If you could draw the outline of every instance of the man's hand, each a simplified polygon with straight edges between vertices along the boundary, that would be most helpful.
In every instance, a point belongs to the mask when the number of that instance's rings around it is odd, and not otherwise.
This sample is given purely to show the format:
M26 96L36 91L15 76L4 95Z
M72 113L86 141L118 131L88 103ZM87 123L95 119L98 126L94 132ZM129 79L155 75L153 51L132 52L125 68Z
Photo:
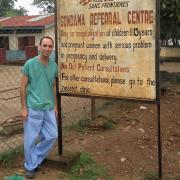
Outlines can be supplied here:
M20 88L20 97L22 109L21 114L23 121L27 120L28 114L28 112L26 104L26 89L28 82L28 76L27 76L23 74L21 79Z
M23 121L26 121L28 116L28 112L27 108L22 109L22 112L21 113Z

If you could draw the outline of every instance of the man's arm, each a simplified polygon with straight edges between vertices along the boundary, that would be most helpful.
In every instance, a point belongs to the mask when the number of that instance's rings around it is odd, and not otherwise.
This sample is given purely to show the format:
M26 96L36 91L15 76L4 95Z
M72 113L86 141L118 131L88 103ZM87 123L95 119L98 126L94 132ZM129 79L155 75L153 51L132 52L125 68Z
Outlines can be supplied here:
M57 104L57 100L56 87L56 78L53 83L53 92L55 101L54 102L54 110L57 117L58 111Z
M26 120L28 115L28 112L26 102L26 89L28 82L28 77L24 75L22 75L20 86L20 97L22 109L21 115L22 115L23 120Z

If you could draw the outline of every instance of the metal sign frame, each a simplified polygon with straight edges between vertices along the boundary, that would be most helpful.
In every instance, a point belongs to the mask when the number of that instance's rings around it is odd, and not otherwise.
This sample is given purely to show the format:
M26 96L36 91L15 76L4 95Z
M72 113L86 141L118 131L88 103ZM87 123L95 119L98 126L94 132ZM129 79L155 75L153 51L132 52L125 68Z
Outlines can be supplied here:
M160 60L160 0L156 0L156 25L155 46L155 68L156 72L155 76L156 82L156 99L152 100L133 98L125 98L117 97L115 98L103 96L93 96L81 94L76 94L60 93L59 90L59 80L57 77L56 83L57 91L56 96L57 94L58 114L58 155L62 155L63 154L62 127L62 119L61 96L79 97L84 98L91 98L92 100L92 118L94 117L95 109L94 111L95 103L95 99L99 99L120 100L124 100L132 102L132 101L148 103L152 104L152 103L157 105L157 125L158 145L158 159L159 175L159 179L163 178L162 177L162 151L161 134L161 130L160 109L160 64L159 66ZM58 29L57 24L58 18L57 1L61 1L59 0L55 0L55 46L56 62L58 65Z

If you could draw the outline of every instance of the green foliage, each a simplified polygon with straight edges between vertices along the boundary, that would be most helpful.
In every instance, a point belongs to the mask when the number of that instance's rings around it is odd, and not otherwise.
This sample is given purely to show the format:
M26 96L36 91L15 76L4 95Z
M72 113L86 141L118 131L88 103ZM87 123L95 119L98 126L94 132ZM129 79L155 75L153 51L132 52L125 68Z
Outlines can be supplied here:
M180 38L180 5L180 1L178 0L161 0L160 5L161 5L160 8L161 8L160 11L161 15L160 19L161 23L160 28L161 26L161 39L167 39L172 38L173 40L178 39ZM175 46L176 45L176 41L174 41Z
M14 16L21 15L26 15L27 13L27 11L22 7L19 8L21 9L14 9L14 3L18 0L0 0L0 17Z
M104 130L108 130L113 128L113 123L110 121L106 121L105 123L104 121L103 128Z
M84 133L87 129L90 124L90 119L89 119L85 117L86 118L82 118L79 122L74 124L67 129L78 131L76 132L79 132Z
M146 174L145 172L144 179L145 180L159 180L158 174L155 172L147 172Z
M53 0L34 0L32 4L33 5L37 6L37 7L42 9L45 14L52 13L54 13L54 7L55 9L54 5L55 1Z
M70 174L70 180L95 180L99 178L104 178L108 179L108 178L107 174L106 169L101 166L97 165L96 163L91 156L85 153L82 153L79 160L72 168Z
M0 17L5 16L6 16L6 14L9 9L13 9L14 3L15 2L18 0L0 0Z
M23 147L21 146L17 147L16 149L12 149L2 153L1 155L0 153L0 161L1 161L4 163L2 164L7 166L10 165L12 161L16 158L18 154L22 154L23 150Z
M19 8L21 9L9 9L11 10L7 11L6 16L11 16L9 17L14 16L20 16L27 15L27 10L22 7Z

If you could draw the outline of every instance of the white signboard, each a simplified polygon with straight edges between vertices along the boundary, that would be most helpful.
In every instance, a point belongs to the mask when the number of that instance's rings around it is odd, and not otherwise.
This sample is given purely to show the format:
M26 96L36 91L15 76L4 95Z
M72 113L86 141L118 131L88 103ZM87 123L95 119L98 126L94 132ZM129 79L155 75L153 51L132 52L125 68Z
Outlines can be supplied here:
M155 62L156 19L156 0L131 0L127 1L115 0L57 0L57 12L58 22L57 26L58 34L58 47L59 75L59 92L65 94L113 97L121 98L154 100L156 99Z

